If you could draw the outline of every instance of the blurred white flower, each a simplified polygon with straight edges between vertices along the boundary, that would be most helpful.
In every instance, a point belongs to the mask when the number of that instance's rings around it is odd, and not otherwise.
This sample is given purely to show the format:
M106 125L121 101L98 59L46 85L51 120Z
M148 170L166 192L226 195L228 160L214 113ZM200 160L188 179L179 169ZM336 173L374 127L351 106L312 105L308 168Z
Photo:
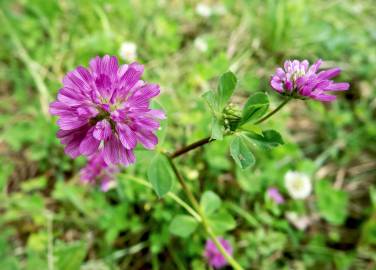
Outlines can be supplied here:
M308 197L311 193L312 189L312 184L310 179L307 174L297 172L289 171L285 174L284 180L285 186L290 196L294 199L304 199Z
M208 49L208 45L205 39L201 37L197 37L194 41L194 46L198 51L202 52L206 52Z
M133 62L136 60L137 56L137 46L135 43L131 42L123 42L120 47L119 54L122 59L128 62Z
M196 13L201 16L206 18L211 16L212 14L212 8L208 5L204 3L198 3L196 6Z
M190 170L189 172L188 170L187 177L192 180L194 179L197 179L199 175L199 172L196 170Z
M304 231L311 223L311 219L307 216L300 216L295 212L287 212L285 215L288 221L298 229Z

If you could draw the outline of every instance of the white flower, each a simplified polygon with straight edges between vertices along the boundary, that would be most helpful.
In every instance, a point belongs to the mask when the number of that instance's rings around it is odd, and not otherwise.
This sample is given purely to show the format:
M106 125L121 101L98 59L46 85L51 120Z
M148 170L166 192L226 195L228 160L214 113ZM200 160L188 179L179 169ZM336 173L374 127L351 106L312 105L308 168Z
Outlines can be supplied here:
M196 13L201 16L206 18L211 16L212 14L212 10L210 6L204 3L198 3L196 6Z
M298 229L304 231L311 223L311 219L307 216L297 216L299 215L295 212L287 212L285 215L288 221L292 224Z
M297 199L303 199L307 198L310 194L312 190L312 184L310 179L307 174L297 172L289 171L285 174L284 180L285 186L288 192L292 198Z
M119 54L122 59L128 62L133 62L136 60L137 56L137 46L135 43L131 42L123 42L120 47Z
M205 39L201 37L197 37L194 41L194 46L198 51L202 52L206 52L208 49L208 45Z

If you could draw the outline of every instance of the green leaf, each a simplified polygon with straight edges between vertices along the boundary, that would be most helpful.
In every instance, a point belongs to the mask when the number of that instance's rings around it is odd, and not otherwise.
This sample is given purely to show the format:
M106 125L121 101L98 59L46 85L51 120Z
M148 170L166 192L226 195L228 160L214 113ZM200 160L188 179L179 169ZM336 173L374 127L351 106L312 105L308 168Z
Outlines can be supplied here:
M86 255L87 251L87 244L82 241L77 241L69 243L60 242L56 245L54 255L56 258L56 269L64 269L79 270L82 263Z
M316 181L315 190L317 197L317 205L321 216L330 223L334 225L341 225L345 220L347 216L348 196L346 192L340 190L334 189L328 181L323 180L319 181Z
M236 222L235 220L229 212L223 209L220 209L219 211L208 216L208 221L210 225L213 229L216 234L222 234L226 232L235 228L236 226Z
M255 94L250 97L249 98L243 108L241 123L240 122L241 125L251 121L254 121L258 119L264 115L267 111L269 106L269 101L268 96L264 93L260 92Z
M200 202L201 207L206 215L209 215L213 213L220 207L222 202L220 198L217 194L212 191L205 191L202 196Z
M230 71L228 71L221 76L219 80L218 92L219 104L220 109L223 109L231 97L235 89L237 83L237 79L235 75Z
M245 133L248 139L253 143L263 148L269 149L270 148L276 147L280 145L284 144L282 137L277 131L273 130L264 130L261 135L253 132L247 132Z
M255 159L247 143L244 138L240 136L236 136L231 143L230 147L230 151L231 155L237 164L237 165L243 169L245 169L255 164Z
M223 126L221 122L218 118L214 117L212 118L211 127L211 139L216 140L222 140L223 138L224 127Z
M174 182L174 175L168 160L166 156L162 154L157 154L152 160L149 166L147 174L150 182L153 188L156 192L159 197L163 196L171 190Z
M193 217L186 215L179 215L175 217L174 218L170 224L169 229L169 231L173 234L184 238L189 236L190 235L194 232L198 225L198 223Z
M25 192L29 192L35 190L39 190L45 188L47 181L45 177L43 176L35 178L31 179L28 180L28 181L21 183L21 189Z
M220 114L219 104L218 100L218 96L212 91L208 91L203 94L203 97L208 104L210 109L214 116L216 116Z
M241 126L241 130L242 130L255 133L259 135L262 135L262 129L259 125L255 125L251 123L247 123Z

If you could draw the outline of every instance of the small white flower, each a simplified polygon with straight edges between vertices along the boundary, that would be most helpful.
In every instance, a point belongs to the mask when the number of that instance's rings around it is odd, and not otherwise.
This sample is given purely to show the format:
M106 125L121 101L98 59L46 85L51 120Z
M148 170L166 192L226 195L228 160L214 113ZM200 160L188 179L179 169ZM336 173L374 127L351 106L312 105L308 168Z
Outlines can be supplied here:
M198 51L202 52L206 52L208 49L208 45L205 39L201 37L197 37L194 41L194 46Z
M312 184L310 179L307 174L297 172L289 171L285 174L284 180L285 186L288 192L293 199L304 199L308 197L311 193L312 189Z
M137 46L135 43L131 42L123 42L120 47L119 54L122 59L128 62L133 62L136 60L137 56Z
M196 170L190 170L189 172L188 170L187 177L192 180L194 179L197 179L199 175L199 172Z
M295 212L287 212L285 215L288 221L298 229L304 231L311 223L311 219L307 216L300 216Z
M212 14L212 8L208 5L204 3L198 3L196 6L196 13L201 16L206 18L211 16Z

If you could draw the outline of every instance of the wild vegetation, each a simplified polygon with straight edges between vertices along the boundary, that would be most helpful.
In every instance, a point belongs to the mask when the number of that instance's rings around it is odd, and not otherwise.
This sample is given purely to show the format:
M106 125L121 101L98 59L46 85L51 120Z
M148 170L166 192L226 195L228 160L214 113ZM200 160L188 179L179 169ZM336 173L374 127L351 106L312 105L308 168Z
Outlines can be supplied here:
M376 99L376 11L373 0L346 0L342 1L298 0L151 1L91 0L70 1L17 0L0 2L0 270L29 269L99 270L120 269L210 269L217 266L207 258L217 247L209 242L208 227L227 244L222 244L235 261L222 269L232 269L237 264L246 269L375 269L376 265L376 129L375 118ZM64 147L56 136L58 129L57 118L49 113L50 102L54 101L66 74L78 66L88 67L91 58L106 55L115 55L121 64L137 61L144 66L143 81L159 84L161 92L151 106L164 111L167 118L163 120L157 134L159 141L155 151L135 147L136 163L121 169L105 192L98 185L84 184L80 178L80 171L88 162L84 156L73 159L64 153ZM312 65L317 59L324 59L323 69L339 67L343 70L335 81L350 83L349 90L335 93L338 99L332 102L294 99L269 118L258 125L250 125L246 128L253 136L253 144L246 144L243 137L230 136L206 144L173 159L181 179L174 175L166 157L155 156L156 151L170 154L208 136L220 139L224 131L215 132L217 114L211 110L209 92L217 93L228 73L236 77L236 86L232 87L231 106L222 106L220 112L226 112L227 130L233 132L233 112L242 107L253 95L260 95L259 108L268 104L258 119L273 111L285 99L270 86L271 75L288 59L309 60ZM197 209L179 180L184 182L200 205ZM209 225L203 227L201 214L207 217ZM296 193L296 184L305 190ZM171 179L167 186L159 186L167 180ZM265 134L266 129L277 132Z

